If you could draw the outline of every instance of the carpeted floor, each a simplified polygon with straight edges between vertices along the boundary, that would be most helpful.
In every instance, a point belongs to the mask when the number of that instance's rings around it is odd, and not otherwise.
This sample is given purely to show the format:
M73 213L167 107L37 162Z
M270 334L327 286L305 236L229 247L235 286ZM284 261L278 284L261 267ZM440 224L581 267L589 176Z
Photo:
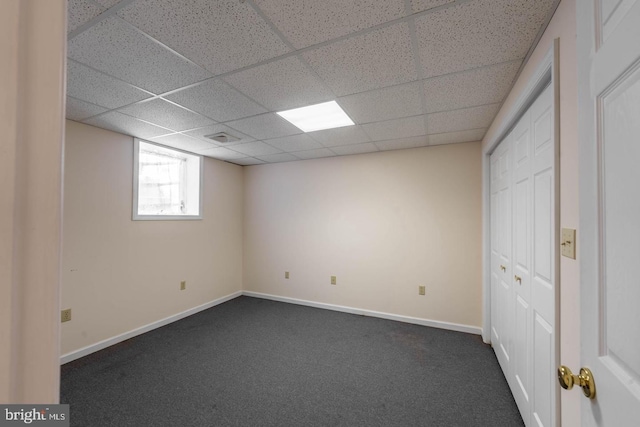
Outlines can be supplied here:
M72 426L334 426L522 426L523 422L492 350L479 336L247 297L240 297L223 304L62 366L61 402L70 404Z

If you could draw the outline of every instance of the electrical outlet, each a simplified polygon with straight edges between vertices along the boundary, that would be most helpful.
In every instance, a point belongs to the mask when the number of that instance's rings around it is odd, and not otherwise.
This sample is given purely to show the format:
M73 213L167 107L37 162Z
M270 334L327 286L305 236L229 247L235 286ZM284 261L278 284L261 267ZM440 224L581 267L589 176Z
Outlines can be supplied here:
M180 284L180 290L185 290L186 288L186 281L181 281Z
M426 291L426 287L424 286L419 286L419 295L425 295Z
M331 285L336 285L337 283L336 284L337 280L336 282L336 276L331 276Z
M289 272L287 271L285 271L285 279L289 279L290 275L289 277Z
M66 322L71 321L71 309L66 309L61 311L61 322Z

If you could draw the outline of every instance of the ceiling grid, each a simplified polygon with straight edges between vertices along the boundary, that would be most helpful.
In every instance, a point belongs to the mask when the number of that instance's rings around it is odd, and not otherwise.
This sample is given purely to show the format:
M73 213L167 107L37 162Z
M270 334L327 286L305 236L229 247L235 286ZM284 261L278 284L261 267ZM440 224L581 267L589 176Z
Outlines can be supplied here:
M558 5L558 0L361 0L357 2L300 0L192 0L177 2L170 0L69 0L67 118L241 165L273 163L481 140ZM355 122L355 126L304 133L275 114L280 111L332 100L336 101ZM238 137L237 141L222 144L206 137L221 131Z

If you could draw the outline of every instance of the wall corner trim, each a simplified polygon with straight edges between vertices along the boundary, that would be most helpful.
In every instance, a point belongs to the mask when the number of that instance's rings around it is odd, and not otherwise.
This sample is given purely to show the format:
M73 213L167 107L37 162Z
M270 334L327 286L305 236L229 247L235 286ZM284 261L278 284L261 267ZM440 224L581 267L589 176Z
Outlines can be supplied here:
M446 322L400 315L357 308L318 302L274 295L248 291L243 291L241 295L252 297L307 306L317 308L330 310L359 315L373 317L436 328L479 335L482 333L482 328L473 326Z

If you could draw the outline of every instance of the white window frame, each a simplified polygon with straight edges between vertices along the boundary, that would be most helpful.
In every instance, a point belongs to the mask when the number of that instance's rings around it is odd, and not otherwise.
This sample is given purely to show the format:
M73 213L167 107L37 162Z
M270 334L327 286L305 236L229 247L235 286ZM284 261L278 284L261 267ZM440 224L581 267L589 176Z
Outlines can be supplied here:
M204 167L203 156L175 148L155 143L137 138L134 138L133 174L133 192L132 215L132 220L149 220L153 221L162 220L201 220L203 217L203 194L204 172ZM151 145L155 145L162 148L197 157L199 162L199 211L197 215L142 215L138 214L138 201L139 179L139 160L140 142Z

